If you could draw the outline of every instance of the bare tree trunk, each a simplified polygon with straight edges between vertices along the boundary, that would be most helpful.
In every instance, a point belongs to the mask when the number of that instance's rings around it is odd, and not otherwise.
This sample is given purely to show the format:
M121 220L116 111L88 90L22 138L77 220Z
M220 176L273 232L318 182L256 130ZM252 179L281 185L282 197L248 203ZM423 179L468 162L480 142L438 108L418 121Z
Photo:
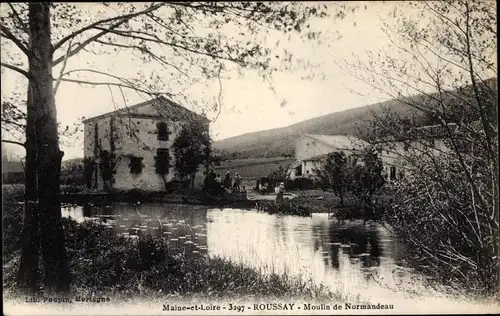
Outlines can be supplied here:
M29 3L29 17L30 39L32 46L29 62L29 68L32 75L33 89L33 98L36 132L37 172L39 221L41 232L41 243L44 280L47 291L65 292L69 289L70 277L63 232L60 199L60 177L61 161L63 154L59 149L57 123L57 118L52 77L52 51L50 28L50 3Z
M36 143L34 119L33 114L33 93L31 85L28 86L27 109L26 140L25 146L26 150L25 183L25 195L24 218L21 236L21 252L20 263L17 278L18 286L30 293L35 293L39 279L40 234L38 222L37 197L37 181L36 174L37 170L36 163L36 151L35 147Z

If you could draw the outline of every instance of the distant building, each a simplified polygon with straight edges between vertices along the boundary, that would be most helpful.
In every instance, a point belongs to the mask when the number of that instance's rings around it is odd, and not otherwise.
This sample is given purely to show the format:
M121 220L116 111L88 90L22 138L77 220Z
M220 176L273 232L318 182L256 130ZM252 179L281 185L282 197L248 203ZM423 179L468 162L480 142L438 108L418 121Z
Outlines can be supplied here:
M290 167L290 178L293 179L301 177L311 178L315 177L314 169L320 169L324 163L328 155L333 152L344 152L350 161L352 154L358 154L368 147L369 143L353 136L337 135L329 135L307 134L299 138L296 142L295 156L297 161Z
M164 97L158 98L84 120L84 163L87 174L91 168L92 178L87 177L87 184L90 189L99 190L110 188L123 190L138 189L153 191L164 191L166 183L176 179L173 165L175 158L171 149L174 141L184 125L201 122L207 134L209 130L209 120L205 117L195 113ZM156 162L170 160L170 167L167 174L163 176L157 172ZM105 174L111 160L114 171L111 177Z
M419 157L430 154L437 156L450 150L448 146L448 132L442 125L432 125L415 128L410 131L404 132L398 137L389 137L377 140L374 144L383 163L384 167L384 175L389 184L403 179L408 172L412 169L412 161L418 161ZM447 125L451 132L457 131L457 125L453 123Z

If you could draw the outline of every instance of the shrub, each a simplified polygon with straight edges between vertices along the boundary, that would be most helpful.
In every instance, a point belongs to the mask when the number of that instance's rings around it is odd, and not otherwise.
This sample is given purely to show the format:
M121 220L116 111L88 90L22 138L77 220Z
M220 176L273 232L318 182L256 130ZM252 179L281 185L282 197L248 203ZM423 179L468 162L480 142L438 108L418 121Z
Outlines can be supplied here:
M301 205L290 203L281 204L267 203L262 204L256 206L258 210L266 212L270 214L293 215L298 216L311 217L312 212L311 208Z
M309 190L314 189L318 187L318 185L313 179L305 178L297 178L295 179L286 181L285 186L287 190Z
M498 232L498 222L494 215L493 200L485 198L481 204L473 191L460 162L455 155L442 155L439 160L430 161L423 158L418 159L418 172L410 173L395 189L394 202L385 214L384 218L398 238L408 245L408 250L415 266L427 274L456 289L472 291L478 293L494 292L498 290L498 246L495 238ZM484 198L488 197L490 188L488 181L487 165L477 161L477 158L465 156L465 163L476 167L473 181Z

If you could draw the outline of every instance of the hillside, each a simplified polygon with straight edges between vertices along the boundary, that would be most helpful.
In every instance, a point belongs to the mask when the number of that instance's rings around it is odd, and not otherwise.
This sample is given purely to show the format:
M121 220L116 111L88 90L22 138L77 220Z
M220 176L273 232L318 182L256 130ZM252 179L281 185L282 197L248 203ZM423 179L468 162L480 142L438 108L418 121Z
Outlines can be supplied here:
M304 121L285 127L249 133L221 140L214 143L214 148L232 153L237 152L238 158L261 157L274 157L286 154L294 155L295 140L305 134L321 134L332 135L336 134L351 135L365 138L371 135L370 128L370 122L374 117L374 115L381 115L384 108L388 108L401 115L408 116L412 116L414 110L407 106L397 101L387 101L380 103L351 109L325 115Z
M401 118L409 118L418 125L434 123L417 110L397 100L391 100L325 115L304 121L285 127L249 133L221 140L214 143L214 149L228 153L235 153L232 158L275 157L294 154L295 140L304 134L351 135L366 139L373 137L372 121L378 117L386 116L387 111ZM440 109L441 105L434 100L441 98L448 109L449 119L456 115L456 117L466 117L473 120L477 114L471 107L464 106L463 100L468 99L474 102L471 86L465 86L453 91L445 92L438 98L436 94L426 95L414 95L409 98L414 104L425 104L426 109ZM488 95L492 96L491 91L495 97L490 100L493 107L497 107L497 78L491 78L478 85L480 91L487 91Z

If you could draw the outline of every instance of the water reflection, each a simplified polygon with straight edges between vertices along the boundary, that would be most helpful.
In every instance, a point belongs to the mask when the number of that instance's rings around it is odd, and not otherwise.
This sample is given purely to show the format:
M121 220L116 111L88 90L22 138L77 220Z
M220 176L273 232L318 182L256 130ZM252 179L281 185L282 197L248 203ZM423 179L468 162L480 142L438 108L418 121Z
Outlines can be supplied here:
M373 225L365 225L361 223L355 223L348 226L330 221L327 232L321 231L321 233L314 236L321 241L322 248L327 249L331 254L332 267L339 268L339 249L341 248L343 253L346 253L352 261L361 260L363 268L368 268L380 265L381 249L379 245L379 239L377 231Z
M393 298L395 293L416 292L424 293L423 278L404 266L400 256L401 252L394 252L400 247L380 225L371 223L365 225L361 222L353 222L339 223L335 220L329 219L326 214L315 214L310 218L287 216L278 216L261 213L231 209L207 213L210 220L207 227L209 254L220 256L249 265L265 273L285 273L300 276L307 280L311 279L318 284L323 283L331 288L349 294L363 293L363 297Z
M339 223L335 220L329 219L326 214L315 214L311 217L280 216L257 212L233 209L209 209L199 206L148 204L138 206L118 203L110 206L94 207L68 207L63 209L63 214L78 221L93 220L108 226L126 238L137 238L142 235L152 234L168 241L173 248L183 252L221 257L253 267L264 273L286 273L329 286L334 291L340 291L345 295L362 293L367 299L371 297L393 299L395 295L408 291L425 293L421 277L405 266L403 260L404 248L394 240L384 228L377 224L364 224L360 222Z
M176 251L197 255L204 255L208 254L206 228L206 208L181 205L165 205L157 204L137 205L123 204L117 203L112 205L98 207L87 205L86 206L66 207L62 209L63 216L71 218L78 222L89 221L95 221L104 225L125 238L137 239L141 236L152 235L166 240L170 247Z

